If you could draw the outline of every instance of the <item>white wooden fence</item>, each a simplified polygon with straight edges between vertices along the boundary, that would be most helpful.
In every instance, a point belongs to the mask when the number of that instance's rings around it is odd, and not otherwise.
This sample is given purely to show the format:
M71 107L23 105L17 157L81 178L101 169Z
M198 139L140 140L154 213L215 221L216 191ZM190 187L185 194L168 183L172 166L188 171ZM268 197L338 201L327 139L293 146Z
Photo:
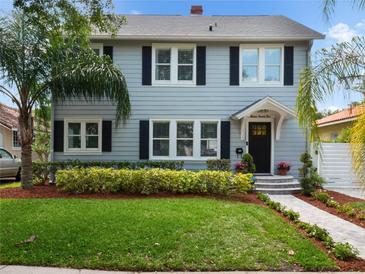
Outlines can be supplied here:
M357 182L359 181L354 172L352 163L350 147L349 143L321 143L321 149L318 150L318 154L312 153L314 164L317 166L319 174L328 182Z

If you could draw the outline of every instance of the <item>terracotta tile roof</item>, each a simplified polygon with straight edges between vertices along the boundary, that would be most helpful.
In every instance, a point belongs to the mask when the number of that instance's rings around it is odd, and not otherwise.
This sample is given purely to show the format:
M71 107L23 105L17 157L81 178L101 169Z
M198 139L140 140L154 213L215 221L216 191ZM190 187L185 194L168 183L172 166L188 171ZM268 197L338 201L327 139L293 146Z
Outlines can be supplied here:
M362 106L355 106L357 107L350 108L328 116L323 118L316 121L317 125L325 125L325 124L339 121L343 121L345 122L346 120L353 119L361 115L362 112L365 111L365 108Z
M19 113L17 109L7 106L1 103L0 104L0 124L1 124L10 129L13 128L17 128L18 126L18 119Z

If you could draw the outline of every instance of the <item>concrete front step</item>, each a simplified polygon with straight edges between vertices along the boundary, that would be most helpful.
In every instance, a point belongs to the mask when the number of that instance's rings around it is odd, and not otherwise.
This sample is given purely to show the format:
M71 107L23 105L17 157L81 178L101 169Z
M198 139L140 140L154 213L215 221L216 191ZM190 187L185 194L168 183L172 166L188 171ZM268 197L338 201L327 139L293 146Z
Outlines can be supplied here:
M302 191L300 187L295 187L293 188L281 188L283 189L277 188L256 188L255 191L258 192L275 195L283 195L290 194Z
M299 192L301 190L300 183L292 176L280 176L274 175L276 176L256 176L255 187L255 191L270 194L290 194L295 192Z
M277 183L266 182L260 183L262 182L257 183L256 181L255 186L257 188L273 188L277 189L290 188L300 188L300 183L297 181L295 180L291 182Z

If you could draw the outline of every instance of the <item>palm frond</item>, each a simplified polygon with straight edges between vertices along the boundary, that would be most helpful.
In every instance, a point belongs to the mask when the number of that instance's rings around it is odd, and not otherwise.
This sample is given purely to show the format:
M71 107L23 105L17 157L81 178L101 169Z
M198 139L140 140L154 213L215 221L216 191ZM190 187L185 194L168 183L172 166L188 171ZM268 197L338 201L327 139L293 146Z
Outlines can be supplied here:
M59 60L58 66L54 67L50 83L50 89L55 100L61 101L75 97L82 97L89 101L92 101L107 98L116 103L116 126L120 120L124 121L130 116L131 109L127 85L124 77L120 69L113 65L109 57L100 57L94 54L93 50L85 50L76 46L71 51L67 48L63 49L57 48L55 54Z
M357 120L352 128L351 127L350 140L352 153L353 163L354 168L357 175L364 183L365 181L365 103L363 103L362 108L363 112L362 114Z
M327 21L330 19L334 11L336 5L338 1L336 0L323 0L322 3L322 11ZM364 9L365 7L365 0L352 0L352 5L354 9Z

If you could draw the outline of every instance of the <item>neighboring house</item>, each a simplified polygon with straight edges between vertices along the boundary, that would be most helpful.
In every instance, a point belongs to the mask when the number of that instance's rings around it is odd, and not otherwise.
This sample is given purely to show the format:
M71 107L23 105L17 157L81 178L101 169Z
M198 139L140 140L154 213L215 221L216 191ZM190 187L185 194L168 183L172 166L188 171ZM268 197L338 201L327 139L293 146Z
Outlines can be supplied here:
M4 148L17 157L21 157L21 148L18 136L18 120L19 112L14 108L5 105L0 102L0 147Z
M308 65L311 46L314 39L324 39L323 35L284 16L203 16L201 7L194 6L191 16L127 15L127 22L113 38L108 34L96 33L90 36L96 53L109 55L125 75L129 90L132 112L130 119L116 127L115 122L116 109L114 104L106 100L91 102L73 98L63 103L53 104L53 160L57 161L70 159L112 161L165 160L185 160L185 168L193 169L206 168L206 159L230 159L233 163L239 161L242 152L249 152L253 155L257 168L257 173L274 174L274 164L284 160L292 163L292 175L298 176L299 158L306 148L306 139L296 120L294 111L300 71Z
M323 141L332 142L336 141L336 138L340 135L342 131L351 127L353 123L362 112L362 106L356 106L325 117L316 121L318 128L319 137Z

